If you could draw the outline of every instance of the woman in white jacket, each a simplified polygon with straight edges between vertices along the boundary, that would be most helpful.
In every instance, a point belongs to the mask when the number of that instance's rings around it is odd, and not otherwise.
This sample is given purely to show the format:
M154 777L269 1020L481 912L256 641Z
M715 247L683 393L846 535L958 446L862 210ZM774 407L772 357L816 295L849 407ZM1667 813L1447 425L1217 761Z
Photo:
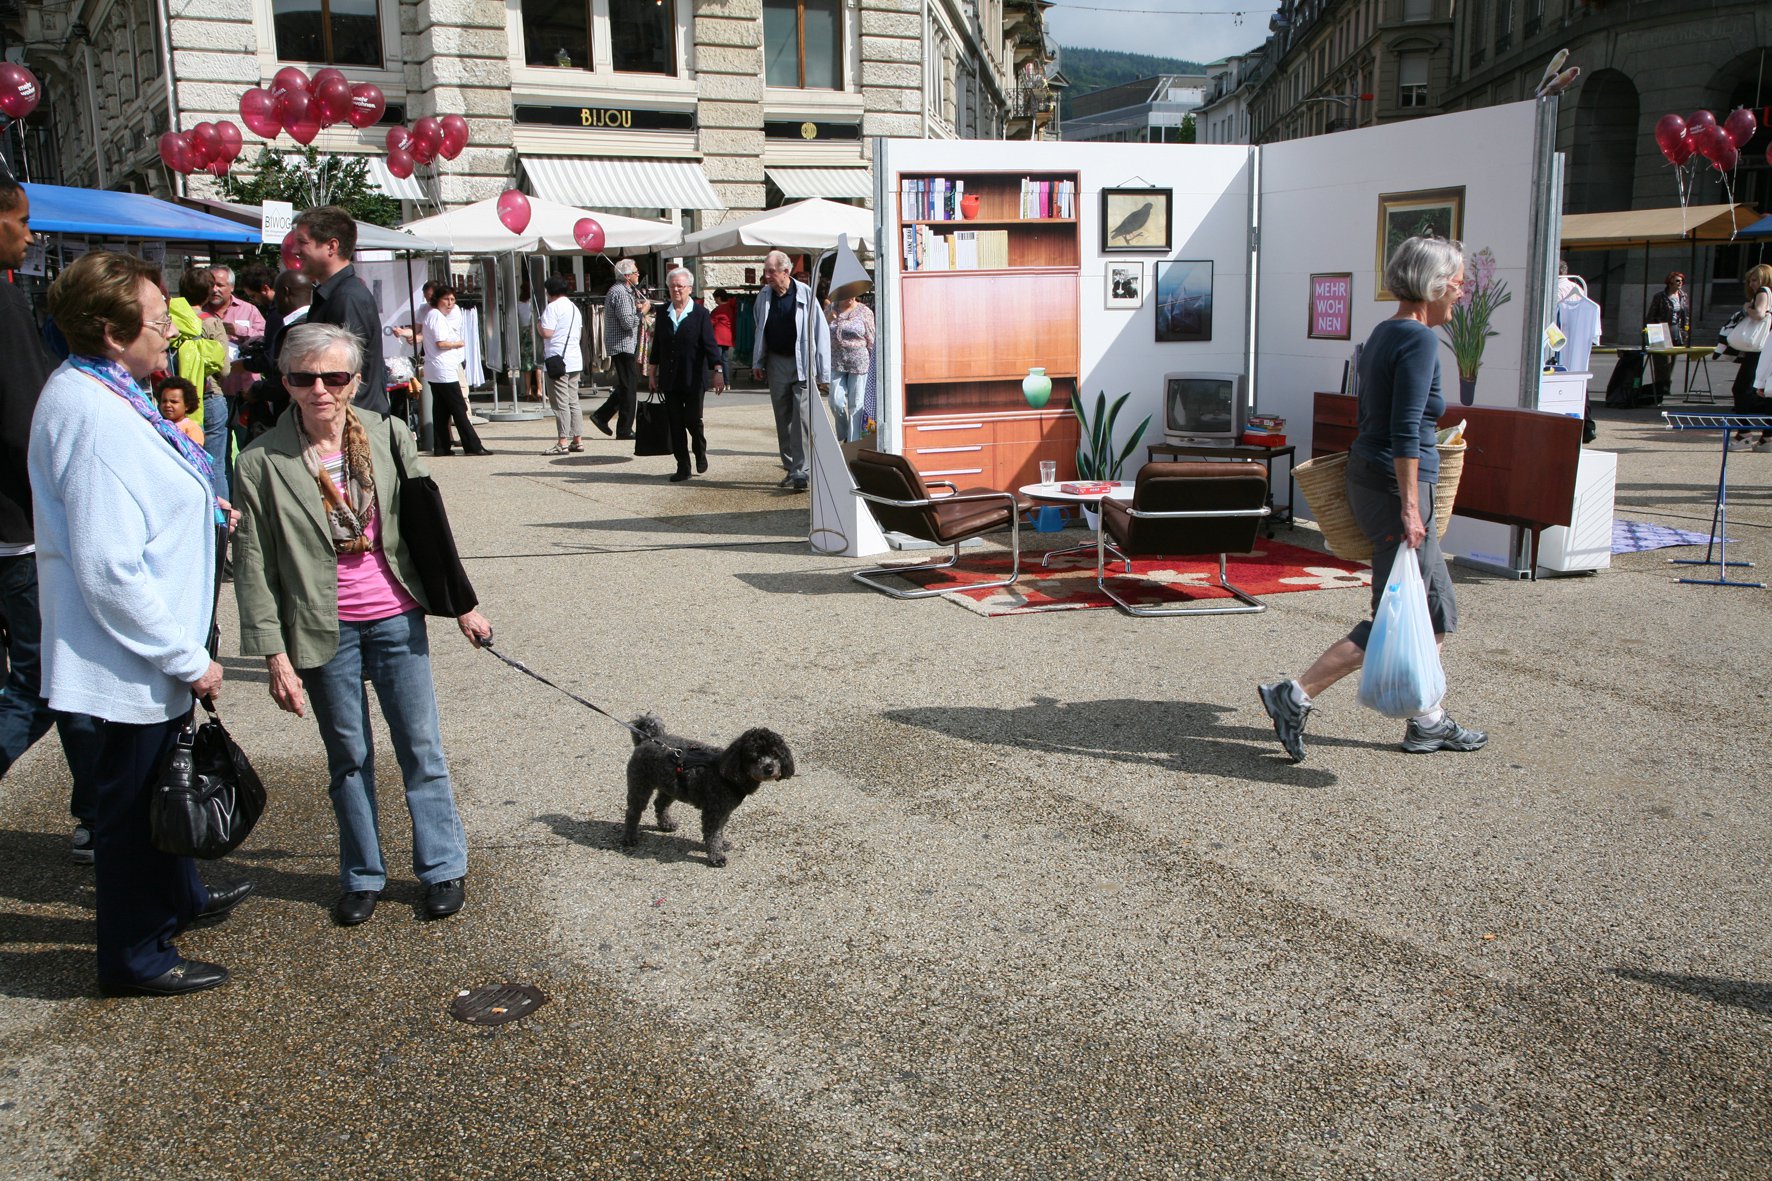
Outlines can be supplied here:
M211 492L209 457L158 413L142 383L164 363L172 328L156 267L128 255L94 251L64 270L49 291L49 307L73 354L49 378L35 409L27 458L34 503L42 618L42 687L52 709L92 716L98 730L95 825L98 977L107 993L174 995L216 986L228 979L225 968L182 958L171 941L185 926L219 920L252 889L244 882L211 892L201 883L192 861L155 850L148 828L148 800L164 761L198 698L217 694L223 673L205 644L213 613L217 526L232 511Z

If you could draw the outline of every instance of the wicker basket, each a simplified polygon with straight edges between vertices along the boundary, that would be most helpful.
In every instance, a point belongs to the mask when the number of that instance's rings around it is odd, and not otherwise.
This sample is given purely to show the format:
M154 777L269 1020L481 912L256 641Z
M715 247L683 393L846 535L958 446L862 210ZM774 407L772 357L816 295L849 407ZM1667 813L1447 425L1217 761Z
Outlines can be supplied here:
M1349 504L1346 488L1347 453L1339 453L1305 461L1295 469L1294 478L1315 517L1329 550L1337 556L1354 561L1370 561L1373 553L1370 541L1357 525ZM1438 445L1440 466L1434 525L1436 537L1443 536L1453 509L1462 472L1467 443Z

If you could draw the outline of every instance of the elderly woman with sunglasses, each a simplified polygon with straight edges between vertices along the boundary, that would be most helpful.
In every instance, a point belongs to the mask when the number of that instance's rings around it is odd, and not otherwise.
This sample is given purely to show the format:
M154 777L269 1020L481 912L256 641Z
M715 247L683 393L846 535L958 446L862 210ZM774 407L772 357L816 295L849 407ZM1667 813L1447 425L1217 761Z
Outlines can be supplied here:
M408 475L425 474L413 439L403 422L353 406L363 360L363 342L347 328L305 323L286 334L278 362L293 403L273 427L239 455L234 486L243 517L236 544L235 581L244 653L266 658L272 697L284 711L304 715L304 691L313 706L327 754L332 805L339 825L341 894L333 911L338 925L355 926L371 917L387 878L378 835L377 803L366 683L373 685L400 764L413 831L413 870L423 887L424 912L433 919L455 914L463 904L468 850L442 748L425 621L424 588L401 529L395 447ZM490 624L472 609L456 620L461 631L476 646L491 635Z

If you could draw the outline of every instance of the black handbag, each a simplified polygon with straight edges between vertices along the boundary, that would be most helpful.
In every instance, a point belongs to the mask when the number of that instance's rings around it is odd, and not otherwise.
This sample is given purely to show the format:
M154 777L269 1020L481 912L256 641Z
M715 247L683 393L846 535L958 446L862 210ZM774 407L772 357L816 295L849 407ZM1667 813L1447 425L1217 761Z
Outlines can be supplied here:
M167 759L153 794L150 809L151 840L156 849L171 855L213 859L225 856L246 839L262 814L267 800L265 789L246 756L225 729L210 699L201 702L210 717L199 726L186 723Z
M544 370L549 378L557 379L563 377L567 371L564 357L560 355L549 355L544 360Z
M634 455L639 456L660 456L673 454L670 436L668 409L662 399L646 399L636 405Z
M477 606L478 598L461 563L438 486L430 476L411 477L405 469L399 441L390 420L389 440L398 477L396 508L401 535L418 570L429 615L456 618Z

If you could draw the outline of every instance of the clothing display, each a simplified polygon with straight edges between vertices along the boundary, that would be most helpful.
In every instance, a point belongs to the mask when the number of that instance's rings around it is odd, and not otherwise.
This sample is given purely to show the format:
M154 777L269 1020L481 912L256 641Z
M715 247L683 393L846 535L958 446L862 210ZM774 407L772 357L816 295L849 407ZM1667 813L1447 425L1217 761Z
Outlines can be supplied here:
M1601 313L1599 305L1587 296L1585 284L1574 276L1565 276L1568 295L1556 305L1556 322L1568 339L1560 354L1561 365L1568 372L1583 372L1589 369L1592 348L1599 343L1601 331Z

